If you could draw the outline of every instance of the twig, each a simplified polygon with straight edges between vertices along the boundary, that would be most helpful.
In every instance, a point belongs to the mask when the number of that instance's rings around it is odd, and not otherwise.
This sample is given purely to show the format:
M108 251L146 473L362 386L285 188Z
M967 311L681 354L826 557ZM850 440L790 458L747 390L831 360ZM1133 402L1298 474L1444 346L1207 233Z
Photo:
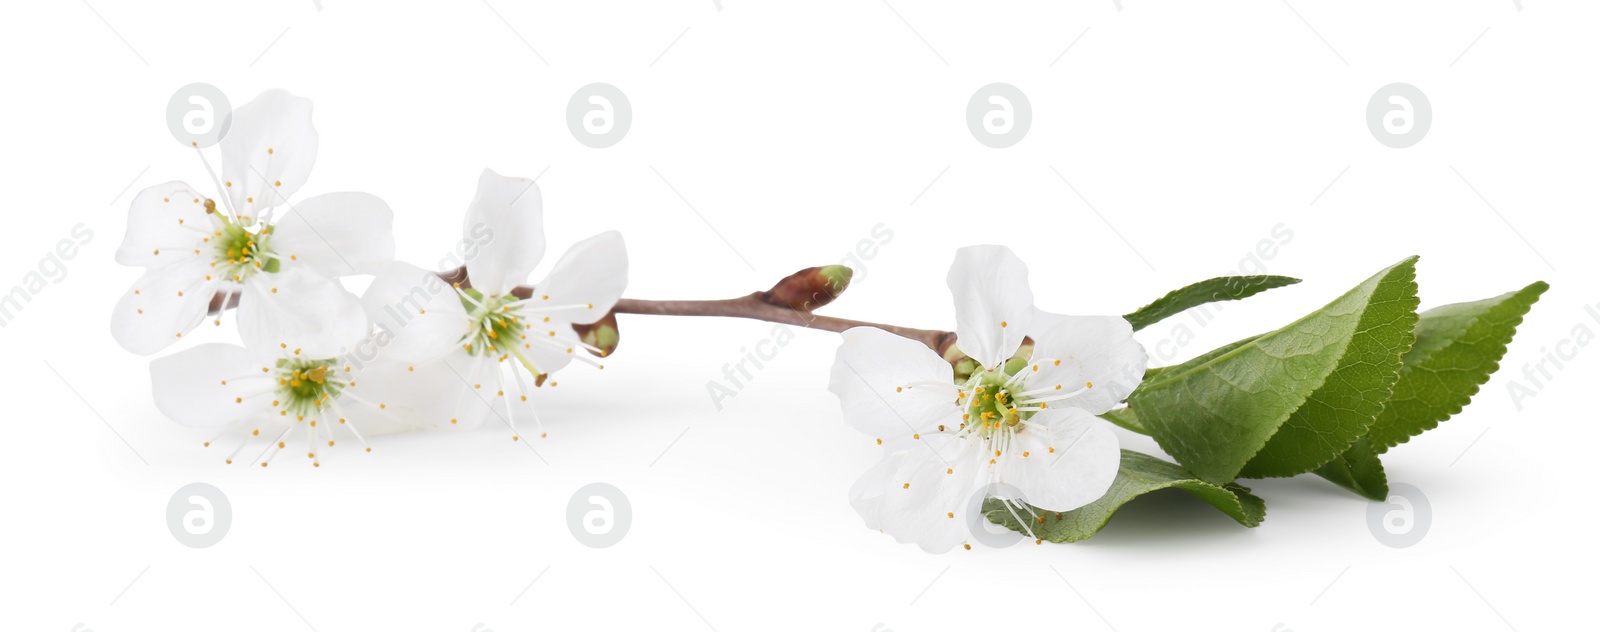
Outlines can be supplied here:
M793 325L826 331L841 332L854 327L875 327L922 343L936 351L941 351L948 338L954 338L950 332L912 328L824 316L771 304L765 301L763 292L756 292L739 298L719 300L649 300L624 298L618 301L613 312L627 314L685 316L712 316L742 318Z
M920 342L942 355L954 343L954 332L913 328L818 315L806 310L772 303L769 299L771 292L758 291L738 298L715 300L656 300L621 298L610 314L623 314L742 318L797 326L825 331L840 332L856 327L873 327ZM209 305L209 314L215 314L238 306L240 294L236 291L216 293ZM438 274L444 280L464 288L471 286L465 267ZM532 296L533 286L519 286L511 292L522 299ZM826 304L831 298L820 300L815 304Z

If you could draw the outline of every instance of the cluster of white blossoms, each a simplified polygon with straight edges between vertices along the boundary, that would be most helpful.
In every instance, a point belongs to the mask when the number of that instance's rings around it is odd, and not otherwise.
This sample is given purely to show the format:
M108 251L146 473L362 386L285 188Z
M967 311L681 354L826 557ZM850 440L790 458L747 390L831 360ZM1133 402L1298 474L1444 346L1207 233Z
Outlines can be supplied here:
M208 446L232 433L239 441L225 459L232 464L254 443L254 462L264 466L303 434L308 461L319 466L318 452L348 434L365 445L365 436L411 429L476 426L492 415L503 419L517 439L516 417L536 417L528 400L529 389L576 358L599 365L581 353L602 354L579 337L573 326L602 320L620 297L627 279L626 249L618 232L601 233L573 247L528 297L517 291L543 256L542 198L534 181L483 171L465 220L467 284L445 282L439 274L394 260L393 213L378 197L363 193L333 193L291 201L311 172L319 144L310 101L276 89L233 111L231 128L220 142L220 170L213 170L197 146L216 197L180 181L143 189L132 202L126 235L115 256L118 263L147 269L115 306L111 325L114 338L127 350L146 356L190 340L207 321L218 327L232 305L242 345L207 342L152 361L153 396L160 411L179 423L218 430ZM346 289L340 277L371 274L374 279L360 298ZM352 349L374 350L373 357L352 358Z
M840 398L846 423L872 437L886 452L882 461L860 478L850 492L850 502L870 527L931 552L944 552L961 543L970 549L971 528L984 518L973 515L986 498L998 499L1021 525L1039 520L1035 511L1068 512L1100 498L1113 482L1121 462L1117 437L1097 415L1110 411L1139 385L1146 367L1146 351L1133 339L1131 323L1119 316L1065 316L1036 309L1023 263L1007 247L977 246L960 249L947 279L955 300L958 349L977 363L971 374L958 379L951 363L921 343L868 326L847 330L832 370L829 389ZM1031 353L1019 352L1028 337L1033 339Z

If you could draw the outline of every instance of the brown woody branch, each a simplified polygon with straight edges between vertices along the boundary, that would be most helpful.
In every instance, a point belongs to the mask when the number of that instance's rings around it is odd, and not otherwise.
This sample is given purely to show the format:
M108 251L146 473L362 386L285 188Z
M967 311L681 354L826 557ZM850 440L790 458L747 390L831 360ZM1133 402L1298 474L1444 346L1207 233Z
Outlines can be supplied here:
M614 308L614 313L685 316L713 316L743 318L791 325L833 332L841 332L854 327L875 327L922 343L936 351L942 351L955 336L950 332L912 328L825 316L765 302L763 292L755 292L739 298L718 300L665 300L621 299Z
M841 332L856 327L874 327L920 342L943 356L955 340L954 332L913 328L817 315L808 309L827 304L835 295L815 294L799 308L775 303L775 288L766 292L755 292L738 298L715 300L654 300L621 298L607 317L613 319L615 314L624 314L742 318L777 323L833 332ZM238 306L240 293L236 292L218 292L209 305L211 315ZM438 275L446 281L464 287L471 287L464 266ZM529 298L534 290L532 286L519 286L511 292L521 298ZM786 282L812 269L806 269L780 282L780 288Z

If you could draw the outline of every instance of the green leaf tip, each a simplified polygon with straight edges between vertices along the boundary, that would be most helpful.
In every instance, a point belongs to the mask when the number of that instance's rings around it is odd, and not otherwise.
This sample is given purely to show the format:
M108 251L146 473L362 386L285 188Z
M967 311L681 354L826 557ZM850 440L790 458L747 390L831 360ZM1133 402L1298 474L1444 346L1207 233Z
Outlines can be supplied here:
M1243 275L1218 277L1198 282L1173 291L1147 305L1124 316L1136 331L1192 308L1211 302L1239 300L1267 290L1299 283L1300 279L1285 276L1265 275Z
M1386 408L1373 425L1368 441L1377 453L1382 453L1458 414L1496 370L1524 317L1550 285L1539 280L1519 290L1486 299L1440 306L1423 312L1416 328L1417 341L1404 356L1400 379Z

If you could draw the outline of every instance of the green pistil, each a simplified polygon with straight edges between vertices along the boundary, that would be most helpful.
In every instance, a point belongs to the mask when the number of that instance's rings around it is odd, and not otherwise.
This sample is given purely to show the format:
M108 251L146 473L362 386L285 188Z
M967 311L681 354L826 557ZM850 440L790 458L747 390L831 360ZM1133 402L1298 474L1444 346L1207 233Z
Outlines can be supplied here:
M320 408L319 403L336 398L348 384L337 373L335 359L313 360L291 359L285 358L277 361L276 366L279 379L278 396L284 409L297 416L307 416Z
M240 281L257 271L276 272L280 269L280 261L266 248L273 227L268 225L252 231L238 223L224 219L222 227L213 240L217 267L229 280Z
M476 355L509 356L515 357L531 374L537 376L541 373L523 353L522 344L526 327L518 309L512 305L521 299L511 295L488 297L476 289L468 288L463 291L461 301L473 324L473 329L463 340L464 349Z
M964 431L977 433L983 437L990 437L1002 430L1018 431L1032 412L1015 410L1019 406L1014 393L1005 383L1014 373L1028 365L1024 362L1014 368L1009 363L1000 369L980 371L971 376L963 389L966 393Z

